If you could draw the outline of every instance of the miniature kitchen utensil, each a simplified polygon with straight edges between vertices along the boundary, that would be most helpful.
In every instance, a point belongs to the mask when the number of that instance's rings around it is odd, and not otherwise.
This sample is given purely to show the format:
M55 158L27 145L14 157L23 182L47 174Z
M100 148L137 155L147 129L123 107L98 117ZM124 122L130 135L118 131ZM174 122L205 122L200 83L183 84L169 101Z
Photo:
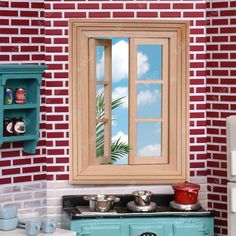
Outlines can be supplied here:
M41 224L42 222L42 232L45 233L53 233L55 231L56 227L56 221L54 219L46 217L43 218Z
M35 236L39 234L41 226L41 223L39 221L35 220L28 220L27 222L26 220L25 226L26 234L29 236Z
M9 207L0 208L0 219L12 219L17 217L17 207L15 206L7 206Z
M200 185L192 183L185 181L187 182L182 183L174 184L172 186L175 192L174 191L175 202L179 204L197 204L198 200L198 192L200 188Z
M137 204L135 205L142 206L146 206L150 204L152 192L151 191L143 190L139 190L132 193L132 194L134 197L134 202Z
M18 222L18 217L14 217L16 218L8 219L0 219L0 230L7 231L16 229ZM1 236L1 232L0 234Z
M87 196L84 196L84 199L89 201L89 209L92 211L105 212L109 211L113 209L113 206L115 202L119 202L120 198L110 195L91 195Z

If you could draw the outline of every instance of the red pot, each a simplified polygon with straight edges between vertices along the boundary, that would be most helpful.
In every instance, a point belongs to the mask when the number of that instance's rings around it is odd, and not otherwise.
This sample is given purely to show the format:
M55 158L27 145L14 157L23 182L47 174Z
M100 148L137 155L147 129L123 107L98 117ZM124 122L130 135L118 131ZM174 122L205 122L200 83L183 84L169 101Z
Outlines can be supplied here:
M187 182L183 183L173 184L172 186L175 192L174 191L175 202L179 204L196 204L198 201L198 192L200 188L200 185L192 183L185 181Z

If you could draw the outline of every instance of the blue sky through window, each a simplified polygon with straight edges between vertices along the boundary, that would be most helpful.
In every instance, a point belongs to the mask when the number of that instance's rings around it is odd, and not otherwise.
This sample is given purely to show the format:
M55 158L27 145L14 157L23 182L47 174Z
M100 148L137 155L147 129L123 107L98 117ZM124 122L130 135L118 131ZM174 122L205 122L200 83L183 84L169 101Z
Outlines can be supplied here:
M114 120L112 124L112 139L115 140L121 137L121 140L128 143L128 87L129 79L128 77L129 73L128 69L129 65L129 38L112 38L112 99L116 99L124 96L123 103L120 107L113 110L112 116ZM162 47L159 45L138 45L137 66L138 64L138 79L147 80L160 80L162 75L161 69ZM142 118L161 118L161 85L153 84L146 84L144 85L138 85L136 90L137 94L137 117ZM160 149L161 135L161 124L157 122L145 122L137 124L137 156L159 156L161 151ZM98 46L96 50L97 74L97 80L104 80L104 47ZM126 156L116 164L128 164L128 157Z

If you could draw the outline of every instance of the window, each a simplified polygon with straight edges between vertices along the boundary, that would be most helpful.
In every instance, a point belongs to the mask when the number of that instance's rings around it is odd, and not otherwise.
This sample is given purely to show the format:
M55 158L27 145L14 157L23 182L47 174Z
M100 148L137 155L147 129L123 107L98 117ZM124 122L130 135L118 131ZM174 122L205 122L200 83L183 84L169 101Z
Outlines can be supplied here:
M130 21L105 21L99 20L93 21L70 20L70 27L70 123L70 183L81 184L137 184L170 183L188 180L188 92L188 21L140 21L136 20Z

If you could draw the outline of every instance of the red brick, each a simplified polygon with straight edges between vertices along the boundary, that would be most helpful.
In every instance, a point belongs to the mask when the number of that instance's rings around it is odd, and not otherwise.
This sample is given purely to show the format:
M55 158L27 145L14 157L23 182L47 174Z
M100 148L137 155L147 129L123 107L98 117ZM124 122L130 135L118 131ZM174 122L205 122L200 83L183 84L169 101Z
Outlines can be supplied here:
M46 169L47 172L64 172L65 171L64 166L47 166Z
M137 17L146 17L144 18L149 17L153 18L151 17L157 17L157 12L137 12Z
M196 9L205 9L206 7L206 3L196 3Z
M3 184L10 184L11 182L11 178L0 178L0 185Z
M10 166L11 165L11 161L9 160L2 160L4 161L0 161L0 167Z
M24 55L20 54L22 55L12 55L12 60L17 61L29 61L30 59L29 55Z
M114 12L113 15L113 17L120 18L125 17L123 18L130 17L134 17L134 12Z
M229 19L212 19L212 24L215 25L228 25L228 23Z
M1 10L1 16L18 16L18 11L14 10Z
M12 2L11 5L12 8L29 8L29 3L27 2Z
M30 35L35 34L39 34L39 33L38 29L34 28L29 28L31 29L20 29L21 34L29 34Z
M27 165L31 164L31 159L27 158L29 159L19 159L13 160L13 165L26 165L29 164Z
M20 16L23 17L38 17L38 11L20 11Z
M102 5L102 9L123 9L123 3L103 3Z
M193 18L200 17L204 17L204 12L184 12L183 17L195 17Z
M0 53L0 61L9 61L10 59L9 55L1 55Z
M58 27L67 27L68 25L68 21L54 21L53 24L53 26Z
M29 173L40 172L40 166L31 166L29 167L25 167L21 170L23 170L23 173Z
M21 51L24 52L38 52L39 50L38 46L21 46Z
M42 2L32 2L31 4L31 8L38 8L38 9L42 8L43 10L44 6L44 3Z
M9 19L1 19L0 24L1 25L9 25Z
M45 33L47 35L62 35L62 30L60 29L49 29L51 30L46 30Z
M13 168L11 169L3 169L2 171L2 175L9 175L20 174L20 168Z
M35 181L42 180L46 180L46 174L36 174L38 175L33 175L33 180Z
M147 8L147 4L145 3L127 3L126 5L126 9L146 9Z
M65 18L85 18L86 17L86 13L84 12L65 12Z
M31 177L32 176L20 176L18 177L14 177L13 179L14 183L25 182L30 182L32 180Z
M193 9L193 4L191 3L174 3L173 5L173 9Z
M229 33L230 34L234 32L236 32L236 27L224 27L220 29L220 33L224 34L225 33ZM236 15L236 12L235 13Z
M170 4L168 3L150 3L150 9L170 9Z
M228 2L222 2L224 1L220 2L212 2L212 8L227 8L228 6Z
M62 18L62 12L45 12L45 18ZM71 13L70 11L67 15L67 17L73 17L72 14L73 16L73 11L71 16L70 12ZM79 13L78 15L80 15ZM75 15L74 17L76 17Z
M56 180L69 180L69 175L67 174L63 174L59 175L56 175Z
M235 10L221 10L220 12L220 16L235 16Z
M87 10L95 9L99 9L99 4L95 3L79 3L78 5L78 9L89 9Z
M48 150L47 153L49 155L64 155L65 154L65 150L63 149L55 149L51 150Z
M160 15L161 17L166 18L172 18L181 17L181 13L179 12L161 12Z
M0 37L0 44L3 43L1 44L9 43L9 37Z
M54 3L53 5L53 9L75 9L75 4L73 3L64 3L62 4L58 3L60 4Z

